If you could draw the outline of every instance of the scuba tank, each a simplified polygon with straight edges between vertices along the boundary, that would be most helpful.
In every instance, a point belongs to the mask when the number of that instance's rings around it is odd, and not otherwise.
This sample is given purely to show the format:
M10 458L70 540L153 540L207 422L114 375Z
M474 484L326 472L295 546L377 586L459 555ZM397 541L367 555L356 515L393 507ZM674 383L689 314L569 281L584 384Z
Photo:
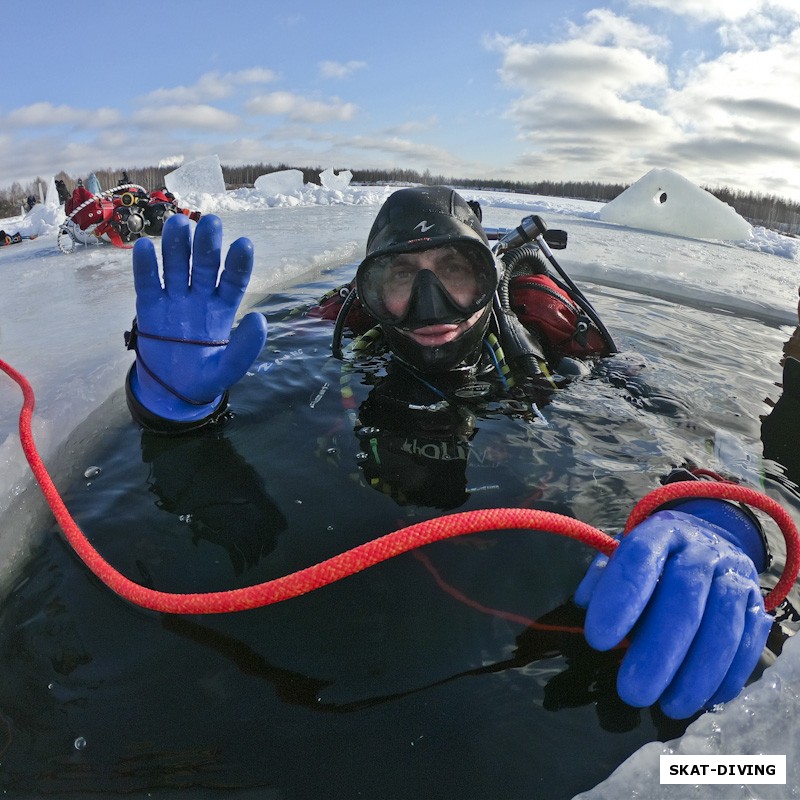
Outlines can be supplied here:
M561 250L566 247L566 231L549 231L541 218L534 214L523 219L520 225L500 238L494 249L508 267L498 287L498 302L506 317L510 308L510 296L502 296L502 283L508 286L514 277L524 274L539 274L548 276L555 284L579 309L576 325L576 336L587 335L592 326L603 340L605 354L617 353L617 348L613 339L591 304L555 259L549 245ZM560 276L561 282L548 275L547 267L539 253L544 255ZM509 304L507 308L503 308L503 303Z

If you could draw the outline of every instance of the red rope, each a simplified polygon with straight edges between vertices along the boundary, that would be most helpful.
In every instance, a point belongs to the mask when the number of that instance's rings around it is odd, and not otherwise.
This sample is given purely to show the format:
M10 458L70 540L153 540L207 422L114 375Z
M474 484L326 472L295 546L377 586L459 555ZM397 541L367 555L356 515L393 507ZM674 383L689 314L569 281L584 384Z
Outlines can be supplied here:
M550 512L520 508L489 509L457 513L405 527L292 574L249 587L219 592L176 594L149 589L128 579L107 562L89 542L65 506L36 449L30 426L35 400L32 388L24 376L0 358L0 368L20 386L24 397L18 425L22 448L48 504L74 550L94 574L117 594L135 604L152 610L176 614L204 614L225 613L255 608L296 597L362 571L380 562L430 543L457 536L489 531L530 529L548 531L581 541L609 556L618 545L613 538L581 521ZM680 496L722 497L747 502L772 514L781 528L787 543L787 566L779 583L766 598L771 600L769 611L781 602L796 578L800 562L798 533L787 513L775 502L758 493L735 485L692 482L685 484L671 484L650 494L634 508L625 532L632 527L635 514L640 521L658 505ZM660 491L662 499L651 501ZM685 493L677 489L684 485Z
M626 534L663 504L677 499L701 497L742 502L769 514L777 524L784 538L786 545L786 560L781 577L775 587L763 598L766 611L772 611L785 599L797 578L800 567L800 536L792 518L777 502L760 492L738 484L726 482L687 481L667 484L652 491L638 502L627 520L624 532Z
M447 582L427 555L421 551L415 551L412 555L420 561L433 578L439 588L461 603L481 613L518 624L525 628L530 628L543 631L560 633L583 634L585 629L581 626L572 626L551 624L532 619L526 616L507 611L486 606L475 600Z

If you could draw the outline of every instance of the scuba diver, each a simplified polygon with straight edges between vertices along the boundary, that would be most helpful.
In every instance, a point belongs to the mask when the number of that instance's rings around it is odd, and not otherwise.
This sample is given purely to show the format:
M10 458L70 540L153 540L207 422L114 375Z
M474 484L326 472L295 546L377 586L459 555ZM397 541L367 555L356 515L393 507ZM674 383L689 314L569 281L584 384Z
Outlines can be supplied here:
M381 207L368 237L366 254L352 283L326 297L310 315L335 320L333 352L341 356L344 329L357 336L352 346L358 354L389 353L370 399L354 414L358 427L374 427L390 413L396 426L397 451L416 460L418 472L409 471L409 460L380 458L381 472L364 471L369 483L401 484L408 501L439 508L456 508L465 498L460 476L476 423L464 409L471 403L488 407L501 396L533 420L557 390L615 351L614 343L587 300L567 282L553 279L543 261L541 240L522 229L493 252L482 224L462 196L448 187L420 187L395 191ZM691 499L660 509L622 538L613 557L595 557L573 597L586 610L582 634L592 649L609 652L629 640L616 677L616 691L627 705L643 708L657 704L669 718L682 719L736 696L755 671L774 621L765 611L758 578L770 561L765 535L755 517L738 506L721 500ZM200 435L227 421L230 388L246 375L267 341L267 319L251 311L232 327L253 268L253 243L243 237L230 244L221 272L222 226L216 216L202 216L194 231L182 214L167 219L162 236L163 287L155 250L150 239L138 239L132 252L137 314L126 340L137 356L126 378L126 397L133 419L151 436ZM424 463L449 471L448 490L438 495ZM665 480L693 478L690 472L679 470Z

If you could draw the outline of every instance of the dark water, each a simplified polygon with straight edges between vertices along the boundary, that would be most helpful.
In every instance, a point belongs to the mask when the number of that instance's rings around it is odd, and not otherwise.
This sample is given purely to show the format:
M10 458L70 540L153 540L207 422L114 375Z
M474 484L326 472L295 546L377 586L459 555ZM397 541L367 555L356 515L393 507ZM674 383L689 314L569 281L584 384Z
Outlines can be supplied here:
M432 545L295 600L235 615L179 617L143 611L120 600L90 575L53 528L41 532L39 549L0 611L0 788L9 797L374 798L568 798L595 785L644 742L679 736L685 727L650 710L634 710L621 703L613 690L618 653L592 654L580 636L581 615L568 601L593 554L581 544L540 532L481 534ZM716 317L641 298L605 298L626 351L620 363L648 365L648 375L685 402L642 407L612 380L587 376L562 392L537 417L494 402L462 408L448 436L412 435L391 414L355 431L340 386L353 390L357 406L365 402L384 372L381 361L346 372L329 356L330 324L284 314L318 296L347 271L307 288L271 298L263 308L272 321L268 348L232 396L233 418L195 436L165 439L143 434L130 422L117 427L87 463L78 465L65 502L98 550L126 576L159 590L178 592L210 591L249 585L292 572L400 527L448 511L517 504L570 514L611 532L620 529L633 505L674 463L704 453L719 419L743 439L757 434L756 400L771 383L766 370L716 396L704 394L695 356L704 326L730 330ZM770 349L784 335L755 323L735 321ZM662 335L674 324L673 313L687 313L678 347ZM631 303L649 323L642 332L625 325ZM101 468L99 476L82 477L90 463Z

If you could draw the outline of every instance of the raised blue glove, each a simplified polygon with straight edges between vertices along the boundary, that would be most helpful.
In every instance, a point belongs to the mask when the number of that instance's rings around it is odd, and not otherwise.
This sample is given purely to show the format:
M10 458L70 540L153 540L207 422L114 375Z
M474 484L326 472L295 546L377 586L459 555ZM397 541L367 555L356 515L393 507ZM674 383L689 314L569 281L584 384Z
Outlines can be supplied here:
M728 502L702 499L683 502L678 510L658 511L624 536L612 557L597 557L575 593L575 603L586 608L585 633L588 643L597 650L610 650L628 636L630 644L618 672L617 687L620 697L631 706L646 707L658 701L666 715L683 719L702 709L736 697L752 673L763 649L773 620L765 612L757 576L767 560L759 530L747 514Z
M250 278L253 264L253 246L249 239L240 238L230 245L221 274L222 223L215 215L203 216L197 224L193 240L190 221L183 215L174 215L165 222L162 234L163 288L161 283L155 250L151 239L137 239L133 252L133 267L136 296L136 323L132 336L138 359L129 374L129 390L138 403L158 418L179 423L194 423L205 420L224 404L227 389L244 375L263 347L266 339L266 321L263 315L254 312L244 316L231 336L234 318Z

